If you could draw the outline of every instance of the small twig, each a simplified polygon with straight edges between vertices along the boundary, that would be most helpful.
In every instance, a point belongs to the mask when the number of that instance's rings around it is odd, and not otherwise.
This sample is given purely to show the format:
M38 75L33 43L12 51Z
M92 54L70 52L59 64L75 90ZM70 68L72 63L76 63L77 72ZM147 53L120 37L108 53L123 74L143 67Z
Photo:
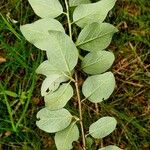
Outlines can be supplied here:
M128 84L132 85L136 87L143 87L144 85L132 82L128 81L125 81L121 79L116 79L126 84Z
M96 115L99 116L99 108L97 103L95 103Z
M84 129L82 119L83 121L82 112L82 107L80 93L79 92L78 79L77 73L75 73L75 82L76 80L75 84L77 96L78 101L79 109L80 123L82 135L83 149L84 150L86 150L86 146L85 137Z

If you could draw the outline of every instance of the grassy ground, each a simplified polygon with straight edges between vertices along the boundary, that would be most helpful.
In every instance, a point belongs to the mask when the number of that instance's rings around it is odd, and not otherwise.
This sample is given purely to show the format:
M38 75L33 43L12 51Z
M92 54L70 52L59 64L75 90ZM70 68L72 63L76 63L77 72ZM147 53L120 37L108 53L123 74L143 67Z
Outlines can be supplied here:
M113 12L107 20L117 26L120 32L115 35L109 48L115 53L116 59L112 69L116 76L117 86L113 94L109 100L102 103L95 108L95 105L88 105L89 102L84 103L84 108L83 106L85 128L88 129L88 125L100 116L111 115L115 117L118 121L118 125L116 131L102 141L94 141L94 150L102 145L115 144L126 150L150 150L150 84L150 71L149 73L150 66L149 62L150 58L150 4L148 0L123 0L117 2L116 6ZM36 75L35 70L38 66L45 58L45 54L30 44L24 39L19 30L19 25L31 22L38 19L33 13L27 1L15 0L2 0L0 3L0 10L1 14L0 19L0 95L0 150L47 150L45 149L55 150L54 142L52 139L53 135L50 135L38 129L35 124L37 111L44 106L42 97L40 95L40 88L42 77ZM68 108L72 112L77 113L69 104ZM79 150L79 143L76 143L77 146ZM19 22L14 24L14 20ZM60 17L59 19L65 19Z

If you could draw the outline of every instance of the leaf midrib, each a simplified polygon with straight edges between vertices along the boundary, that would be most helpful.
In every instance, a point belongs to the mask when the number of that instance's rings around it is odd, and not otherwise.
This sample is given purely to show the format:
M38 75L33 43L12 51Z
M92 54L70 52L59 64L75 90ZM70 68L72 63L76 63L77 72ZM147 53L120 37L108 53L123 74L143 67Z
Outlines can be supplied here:
M113 119L111 123L109 119L109 123L107 120L107 124L108 125L104 126L101 127L101 129L106 128L106 126L108 126L109 128L109 124L110 126L113 122L114 124L112 125L116 124L115 123ZM97 132L99 125L98 123L95 128L96 129L91 132L89 132L89 134L93 134L91 133ZM114 127L115 126L113 126L113 127Z
M108 80L103 80L100 85L91 92L89 96L87 96L87 98L91 97L103 84L108 81ZM111 75L112 74L108 75L107 79L108 78L109 79L109 75L110 77Z
M79 43L75 46L80 46L93 41L97 39L101 38L106 35L109 34L113 33L113 31L109 32L108 32L102 35L88 40L82 43Z
M90 14L86 15L81 18L80 19L76 20L73 22L74 23L78 22L91 15L99 14L100 11L101 11L101 8L99 8L99 10L90 12ZM88 5L88 4L82 4L82 5ZM106 10L106 11L109 11L109 10ZM99 1L100 2L100 1ZM100 4L99 4L100 5ZM101 6L100 7L101 7Z

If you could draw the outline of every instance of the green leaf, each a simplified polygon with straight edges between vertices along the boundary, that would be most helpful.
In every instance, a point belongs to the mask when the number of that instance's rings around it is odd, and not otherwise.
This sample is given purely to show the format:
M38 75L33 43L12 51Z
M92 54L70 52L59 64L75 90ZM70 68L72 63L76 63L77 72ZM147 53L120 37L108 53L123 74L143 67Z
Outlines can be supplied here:
M55 74L60 74L60 71L57 70L56 67L55 67L47 60L43 62L42 62L36 70L37 75L38 74L41 74L47 76Z
M87 78L83 84L82 91L85 97L92 102L96 103L100 102L109 98L113 91L115 87L115 79L113 73L109 72L108 72L98 75L91 76Z
M90 0L69 0L69 3L70 7L76 6L82 4L86 4L91 3Z
M44 18L54 18L58 16L63 13L63 9L59 1L60 0L28 0L36 15L37 14L39 17Z
M6 90L5 89L4 93L9 96L12 97L17 98L18 96L18 94L14 92ZM2 91L0 94L3 94Z
M101 118L90 126L89 129L89 134L93 137L99 139L103 138L107 136L112 132L115 130L117 122L115 118L111 117L103 117Z
M110 145L99 149L100 150L122 150L120 148L114 145Z
M34 23L24 25L20 27L20 29L25 38L31 43L38 48L42 50L46 50L49 46L50 39L49 36L49 32L47 31L51 30L60 31L64 33L65 33L63 26L62 27L61 23L54 19L50 18L45 18L34 22Z
M89 74L100 74L104 72L110 68L113 63L115 58L113 53L106 51L96 51L98 52L93 52L86 55L83 60L81 66L84 72L88 73Z
M113 25L106 23L95 23L97 22L93 23L89 25L88 25L83 29L79 35L78 39L77 40L76 45L80 48L84 50L91 51L91 52L105 49L107 47L108 47L111 41L113 34L118 31Z
M57 31L50 31L49 33L51 40L50 44L49 42L49 47L46 52L47 52L47 56L50 63L54 65L57 69L58 70L64 72L68 72L70 75L71 77L71 71L73 70L77 63L78 59L78 51L75 45L69 36L61 32Z
M61 83L66 81L70 79L68 78L62 74L53 74L48 76L47 76L45 80L43 82L41 88L41 95L44 96L48 94L50 94L56 90L57 90L60 84Z
M63 108L73 95L73 89L71 85L69 84L64 84L60 86L58 90L45 96L44 98L46 107L51 110L55 110L58 109Z
M51 133L57 132L62 130L69 126L70 122L71 124L72 116L69 111L65 109L61 109L53 111L52 111L47 108L44 108L40 110L37 114L37 118L40 119L40 120L36 122L37 126L42 130L46 132Z
M115 4L116 0L102 0L100 1L95 3L87 4L82 4L77 7L74 11L73 16L73 20L78 26L82 27L82 28L88 24L90 24L94 22L99 22L99 23L103 22L106 17L108 13L113 7Z
M91 150L91 148L94 142L92 138L90 137L86 137L86 146L88 150Z
M72 142L77 141L79 137L79 131L77 125L74 123L71 124L71 125L62 131L56 133L55 137L55 141L57 149L60 150L71 150L72 148Z

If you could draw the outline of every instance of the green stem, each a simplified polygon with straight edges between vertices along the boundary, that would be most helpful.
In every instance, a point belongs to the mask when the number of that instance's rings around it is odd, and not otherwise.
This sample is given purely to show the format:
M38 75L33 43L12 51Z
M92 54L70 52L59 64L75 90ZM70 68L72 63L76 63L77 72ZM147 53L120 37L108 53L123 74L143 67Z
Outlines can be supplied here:
M84 57L79 54L79 56L78 56L81 61L83 61Z
M68 25L69 31L69 35L71 38L72 40L72 32L71 23L70 19L69 8L67 0L65 0L66 9L67 13L66 13Z

